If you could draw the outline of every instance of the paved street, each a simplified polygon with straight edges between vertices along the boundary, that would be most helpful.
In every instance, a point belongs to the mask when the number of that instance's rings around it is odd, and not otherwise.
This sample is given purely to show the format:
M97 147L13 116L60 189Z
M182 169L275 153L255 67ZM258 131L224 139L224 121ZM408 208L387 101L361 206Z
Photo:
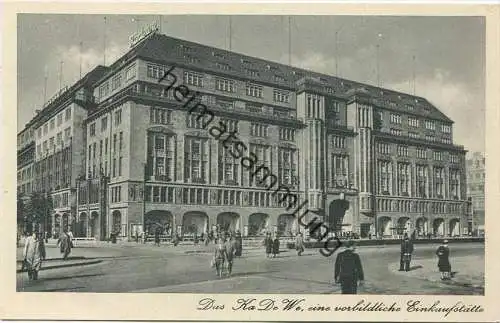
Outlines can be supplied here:
M101 260L98 264L65 268L42 270L38 281L31 282L27 280L26 274L17 274L18 291L50 291L107 292L140 292L259 293L310 293L317 294L339 293L339 286L331 286L333 264L335 255L329 258L322 257L317 249L308 249L302 257L298 257L293 250L285 250L275 259L266 259L262 249L245 250L242 258L236 259L232 277L220 279L216 277L214 269L210 268L211 248L188 246L176 247L169 246L131 245L108 245L90 248L74 248L72 255ZM416 245L412 264L413 270L408 273L397 272L395 265L399 260L399 246L371 247L361 247L357 250L362 259L366 281L365 286L361 288L360 293L371 294L455 294L478 295L484 294L484 245L474 243L450 244L452 269L457 272L452 282L441 282L435 278L440 276L437 270L437 260L434 254L437 245Z

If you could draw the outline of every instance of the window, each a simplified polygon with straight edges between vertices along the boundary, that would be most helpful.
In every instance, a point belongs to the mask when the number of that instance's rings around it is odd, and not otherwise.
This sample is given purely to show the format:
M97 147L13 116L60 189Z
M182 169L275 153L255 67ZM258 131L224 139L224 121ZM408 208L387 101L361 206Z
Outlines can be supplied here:
M150 107L150 123L157 124L170 124L171 122L171 117L172 111L158 107Z
M441 137L441 142L445 144L451 144L452 142L451 138L447 137L443 137L442 139Z
M401 196L407 196L409 195L409 191L411 175L411 165L407 163L398 163L398 195Z
M210 115L202 114L204 115L192 114L187 114L186 119L186 125L188 128L201 129L205 129L211 121L210 119Z
M443 152L439 151L434 151L433 154L434 160L438 161L442 161L443 159Z
M396 129L392 128L391 127L390 132L393 135L400 136L402 135L402 131L400 129Z
M156 80L158 80L162 78L168 70L168 68L164 66L161 66L149 64L147 66L147 77L152 78Z
M337 154L333 153L331 154L330 185L332 187L341 187L346 188L348 185L349 163L348 156L341 154Z
M64 132L64 136L65 140L69 139L71 136L71 127L69 127L65 129Z
M261 86L251 84L247 84L246 87L246 95L249 96L260 98L262 98L263 94L263 87Z
M255 172L256 168L262 166L267 167L271 169L271 151L270 147L266 145L254 144L250 144L249 151L253 153L257 158L259 162L254 165L253 169L249 169L249 180L250 186L267 186L265 181L263 181L263 172Z
M232 80L216 78L216 90L228 92L235 92L235 88L234 81Z
M38 139L39 138L41 138L42 134L42 128L39 128L37 132Z
M135 64L133 64L128 68L127 69L125 73L125 77L126 81L128 81L134 78L135 78L136 74Z
M279 183L285 185L297 185L298 183L296 173L297 175L296 151L293 149L279 148L278 153L278 175Z
M414 110L414 105L410 104L406 104L405 106L407 110L412 111Z
M43 129L43 133L45 136L48 132L48 123L45 123Z
M391 113L390 116L390 122L394 124L401 124L402 120L402 119L401 115L397 114L395 114Z
M259 76L259 72L257 70L248 68L246 68L244 69L246 74L250 76L257 77Z
M57 133L56 140L58 146L62 145L62 132L58 132L60 133Z
M378 174L379 178L378 183L378 190L379 194L388 195L390 195L392 191L392 163L389 161L384 161L380 160L382 161L378 161Z
M408 151L408 146L404 146L400 145L398 147L398 156L404 157L408 157L409 156Z
M431 135L426 135L425 137L426 141L434 142L435 141L435 137Z
M276 82L285 82L285 80L284 76L278 75L273 75L273 80Z
M99 87L99 98L101 98L108 95L109 91L109 83L107 82L103 84Z
M118 160L118 176L122 176L122 161L123 157L121 155Z
M450 125L443 125L445 124L441 125L441 131L444 133L449 133L447 134L451 133L451 129L452 129Z
M417 148L417 158L424 159L428 158L427 157L426 149L424 148Z
M120 109L116 111L115 110L115 115L114 119L115 121L115 126L117 126L121 124L122 120L122 110Z
M261 124L257 123L251 123L250 134L251 136L262 137L267 137L268 135L268 126L266 125Z
M122 79L122 78L121 74L117 74L119 75L114 76L112 80L112 91L113 91L121 87Z
M71 118L72 110L71 112L71 107L68 107L65 111L65 121L69 121Z
M289 103L289 93L284 91L276 90L276 88L273 92L273 98L274 102Z
M55 121L56 120L52 119L50 121L50 130L53 130L55 127Z
M123 146L123 132L120 132L119 135L119 150L121 153Z
M450 155L450 162L453 163L458 163L459 161L459 156L457 154L453 153L451 154Z
M172 180L174 178L175 170L175 146L176 144L174 136L161 133L151 133L148 137L148 154L149 162L153 167L154 176L159 180L168 181Z
M238 132L238 120L228 119L221 119L220 122L224 124L226 127L226 132Z
M377 146L377 151L381 154L391 154L391 148L390 144L384 143L378 143Z
M104 132L107 128L107 117L103 117L101 120L101 132Z
M191 137L186 137L185 142L185 180L190 181L194 183L205 183L208 172L208 155L209 151L208 146L208 140L203 138Z
M95 130L96 126L95 123L96 122L90 124L90 134L91 138L93 136L95 136L95 132L96 128Z
M419 139L420 137L418 133L414 132L411 132L411 130L408 134L409 137L415 139Z
M280 140L290 141L294 141L295 139L295 129L289 128L280 128L279 131L279 136ZM338 137L336 138L340 138L342 137ZM334 135L333 137L335 137Z
M434 191L435 197L439 198L443 198L444 192L444 168L440 167L434 167Z
M435 123L434 121L426 120L425 123L425 128L429 130L435 130Z
M416 165L416 191L415 193L417 197L425 198L428 197L429 177L428 171L428 167L425 165Z
M419 119L413 117L409 117L408 120L408 125L412 127L419 127Z
M216 62L216 67L222 70L229 71L227 70L231 70L231 69L230 65L224 63Z
M184 82L189 85L200 87L203 87L203 75L198 73L185 71L187 72L184 72Z
M51 137L49 140L49 149L52 150L55 148L55 142L54 137Z
M48 151L48 143L46 139L43 143L43 149L44 153L47 153Z
M57 116L57 126L60 126L62 124L63 120L63 114L61 113L60 112Z
M460 171L457 169L450 169L449 173L450 175L450 192L451 198L458 199L460 195Z
M240 164L238 160L232 156L226 148L225 149L221 142L219 145L219 152L218 156L219 160L218 164L219 170L218 174L219 176L219 184L232 185L237 185L241 182L239 181L240 169Z

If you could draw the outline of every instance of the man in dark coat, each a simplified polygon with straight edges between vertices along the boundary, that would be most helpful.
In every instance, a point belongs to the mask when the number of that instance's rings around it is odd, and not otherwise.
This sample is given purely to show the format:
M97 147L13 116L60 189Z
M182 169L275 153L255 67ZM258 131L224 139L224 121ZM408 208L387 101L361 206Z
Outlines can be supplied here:
M405 235L405 237L401 244L400 261L400 267L399 271L409 271L410 269L411 256L414 250L413 244L409 239L407 235Z
M364 279L364 275L362 266L360 258L358 254L354 252L354 242L350 240L345 243L346 249L342 252L338 254L335 264L334 278L335 282L341 284L341 288L342 294L357 294L357 290L358 282L361 284Z
M266 257L270 257L272 252L273 244L273 240L270 233L267 233L264 242L266 253Z
M235 256L237 257L241 257L242 253L242 236L240 230L236 231L235 244Z

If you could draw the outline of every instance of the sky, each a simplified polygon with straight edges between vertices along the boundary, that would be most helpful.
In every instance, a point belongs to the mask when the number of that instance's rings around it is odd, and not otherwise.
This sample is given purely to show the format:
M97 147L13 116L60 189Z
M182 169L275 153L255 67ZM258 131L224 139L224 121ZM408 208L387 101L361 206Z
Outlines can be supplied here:
M168 16L124 15L83 15L19 14L18 22L18 132L34 115L37 110L64 85L71 85L87 72L99 64L109 65L128 50L130 35L156 20L161 20L161 32L167 35L226 49L245 54L287 64L291 58L291 65L333 75L337 74L344 78L374 85L379 78L382 87L417 95L426 98L454 121L454 144L464 145L468 151L485 152L485 20L481 17L315 16L293 16L289 21L288 16L245 16L185 15ZM289 35L291 35L291 56L289 49Z

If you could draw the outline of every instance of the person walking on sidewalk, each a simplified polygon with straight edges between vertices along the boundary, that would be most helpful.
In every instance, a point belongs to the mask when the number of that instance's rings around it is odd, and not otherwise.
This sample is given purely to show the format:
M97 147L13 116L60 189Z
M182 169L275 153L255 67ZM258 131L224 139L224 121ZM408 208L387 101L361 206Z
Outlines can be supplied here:
M228 276L230 276L232 272L234 256L235 250L234 243L234 237L231 237L226 240L225 244L226 254L226 265Z
M447 280L451 279L451 265L449 260L449 256L450 252L448 245L448 240L444 240L442 245L438 247L436 251L436 255L438 256L438 267L441 274L441 280Z
M71 253L72 243L70 236L68 235L66 231L64 231L60 236L57 243L58 244L60 248L60 252L63 256L63 260L65 260L67 259L69 254Z
M299 232L297 235L296 240L296 244L295 246L299 257L304 251L304 243L302 235L303 234Z
M268 259L271 255L273 246L273 241L271 237L271 235L268 231L268 233L266 233L266 237L264 240L264 244L266 252L266 257L268 257Z
M28 275L29 280L38 280L38 272L41 268L43 259L45 261L46 255L45 246L43 242L42 234L36 231L34 231L31 236L27 237L25 243L23 254L23 265L27 269Z
M358 281L360 286L364 280L364 273L359 255L355 251L355 246L353 240L348 240L345 244L345 250L338 255L335 262L334 277L335 283L339 283L341 286L341 294L357 294Z
M273 241L273 258L275 258L278 253L279 255L280 242L277 232Z
M400 266L399 271L404 271L408 272L410 270L411 256L414 250L413 243L409 240L408 235L405 235L404 239L401 244L400 261Z
M238 230L236 231L235 242L235 256L237 257L241 257L242 255L242 236L240 231Z

